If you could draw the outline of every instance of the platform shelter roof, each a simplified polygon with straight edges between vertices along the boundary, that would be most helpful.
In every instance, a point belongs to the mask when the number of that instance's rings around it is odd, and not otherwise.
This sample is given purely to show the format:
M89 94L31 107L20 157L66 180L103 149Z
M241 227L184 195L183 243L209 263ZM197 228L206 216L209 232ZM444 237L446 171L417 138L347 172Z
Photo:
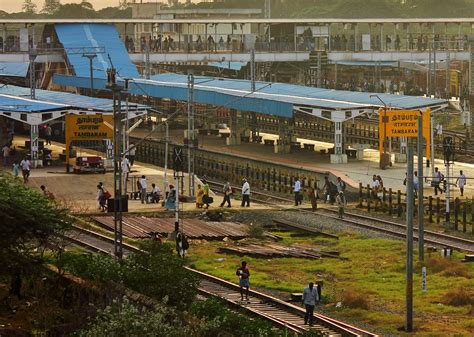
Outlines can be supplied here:
M30 94L30 89L28 88L11 85L0 86L0 115L30 124L40 124L58 118L67 113L82 113L89 114L98 113L111 114L113 111L113 101L109 99L97 98L70 93L36 89L35 92L35 99L31 99ZM137 104L129 104L129 112L131 117L136 117L146 112L149 107L145 105ZM123 108L125 108L125 102L122 102Z
M363 112L376 111L383 105L378 98L367 92L354 92L311 87L283 83L255 82L255 91L251 92L251 80L241 80L213 77L195 76L194 81L194 102L246 111L261 113L289 118L293 116L294 111L306 112L317 116L326 111L353 112L351 117L355 117ZM188 95L188 75L167 73L154 76L150 79L134 79L130 81L129 92L133 94L187 101ZM388 107L394 109L424 109L428 107L439 107L448 104L445 100L411 96L384 94L377 94ZM56 84L86 88L90 85L90 79L59 75L55 75L53 80ZM93 87L105 89L105 80L97 79Z

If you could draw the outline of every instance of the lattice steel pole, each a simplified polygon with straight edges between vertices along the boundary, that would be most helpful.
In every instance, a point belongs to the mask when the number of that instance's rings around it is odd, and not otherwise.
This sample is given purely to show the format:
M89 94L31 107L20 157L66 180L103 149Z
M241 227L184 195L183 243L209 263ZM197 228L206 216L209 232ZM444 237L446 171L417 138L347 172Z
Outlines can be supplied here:
M114 253L117 258L122 259L123 255L122 228L123 221L122 216L123 209L122 208L122 149L122 130L121 95L123 87L116 83L116 70L113 68L107 70L108 79L107 88L113 92L113 105L114 127L114 137L113 141L114 145L114 220Z

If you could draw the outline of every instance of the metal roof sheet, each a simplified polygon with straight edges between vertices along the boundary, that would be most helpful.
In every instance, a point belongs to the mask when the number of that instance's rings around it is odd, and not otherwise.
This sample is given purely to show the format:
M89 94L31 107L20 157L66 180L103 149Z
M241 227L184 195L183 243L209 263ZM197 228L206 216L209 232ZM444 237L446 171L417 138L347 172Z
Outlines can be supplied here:
M249 111L285 117L292 117L294 106L305 106L318 108L324 110L350 110L377 109L384 105L375 97L371 97L372 93L335 90L280 83L256 82L256 91L251 93L251 82L247 80L241 80L195 76L195 87L194 100L199 103L228 107L244 111ZM161 74L154 76L150 80L138 79L132 80L129 85L129 92L140 95L179 100L187 100L187 75L171 74ZM396 109L415 109L446 104L445 100L411 96L384 94L376 94L390 107ZM89 78L80 78L61 75L54 75L53 82L62 85L88 88L89 84ZM105 88L105 80L96 80L94 86L98 88Z
M77 76L90 76L90 66L89 59L82 54L78 54L76 49L74 53L69 51L79 48L88 47L105 47L105 53L96 53L97 57L92 60L94 78L107 78L107 69L111 67L109 56L112 61L113 65L117 70L119 75L123 77L140 77L136 67L131 61L123 42L120 38L115 26L108 24L56 24L55 27L58 37L65 49L69 63L72 65Z
M21 97L0 93L0 110L8 112L22 112L20 113L45 112L55 110L61 110L69 108L67 105L46 102L39 100L33 100L25 97Z
M16 111L35 112L60 108L67 109L79 109L109 113L113 111L113 101L109 99L97 98L70 93L36 89L36 100L30 99L30 89L28 88L10 85L0 87L0 109L6 111L5 106L11 106L12 102L3 97L8 97L12 99L17 99L17 104L21 105L26 110L16 109ZM129 104L129 110L133 111L138 110L146 110L149 106L138 104ZM124 109L126 103L122 101L122 108Z
M27 62L0 62L0 76L19 77L26 77L27 73L28 73L29 63Z

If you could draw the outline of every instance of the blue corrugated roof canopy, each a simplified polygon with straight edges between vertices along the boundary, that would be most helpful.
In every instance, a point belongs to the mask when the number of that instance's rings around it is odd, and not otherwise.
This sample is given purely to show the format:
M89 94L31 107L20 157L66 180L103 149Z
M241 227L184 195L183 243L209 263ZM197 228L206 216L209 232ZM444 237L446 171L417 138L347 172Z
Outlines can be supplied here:
M26 77L27 73L28 73L29 63L27 62L0 62L0 76L17 77Z
M69 62L72 66L76 75L80 77L86 76L90 76L90 68L89 59L77 51L81 48L88 47L98 48L101 47L105 48L105 53L97 53L95 58L92 59L93 71L94 78L107 78L107 69L111 67L109 56L112 61L113 65L117 70L120 76L133 78L140 77L136 67L131 61L128 53L123 42L120 38L115 26L107 24L56 24L55 27L59 40L65 49L67 56Z
M371 97L371 93L346 91L310 87L281 83L256 82L256 91L251 93L251 82L247 80L241 80L195 76L194 102L237 109L237 110L255 112L291 118L296 107L309 107L324 110L376 110L384 105L375 97ZM136 79L130 82L129 92L133 94L180 100L187 100L188 91L187 86L187 76L176 74L161 74L152 77L150 80ZM445 100L411 96L384 94L377 94L388 106L394 109L419 109L429 107L438 107L447 104ZM81 78L62 75L55 75L53 79L54 84L88 88L90 79L86 77ZM105 80L95 80L94 88L105 88Z
M97 98L70 93L36 89L35 92L36 100L30 99L30 89L22 87L10 85L0 87L0 95L3 95L0 99L0 110L4 110L4 102L7 106L5 97L16 98L18 102L22 101L25 103L18 105L29 107L25 111L35 112L36 111L43 110L40 105L40 102L49 105L54 105L62 107L66 109L75 110L91 110L99 112L110 113L113 111L113 101L109 99ZM149 109L149 106L138 104L132 103L134 104L129 104L129 111L144 110ZM122 101L122 108L125 108L126 103ZM47 110L45 105L44 110Z

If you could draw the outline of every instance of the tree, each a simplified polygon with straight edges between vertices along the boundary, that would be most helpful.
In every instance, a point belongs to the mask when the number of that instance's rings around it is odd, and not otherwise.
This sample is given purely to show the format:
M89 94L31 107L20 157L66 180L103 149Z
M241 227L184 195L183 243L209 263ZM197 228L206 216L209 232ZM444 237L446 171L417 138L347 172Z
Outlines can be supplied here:
M94 10L93 5L89 2L86 0L82 0L81 5L80 3L81 7L91 10Z
M55 14L60 8L61 7L60 0L45 0L43 7L41 12L44 14L51 15Z
M23 184L9 176L2 174L0 178L0 263L0 274L14 276L22 273L22 271L30 270L43 262L42 252L47 248L57 247L57 242L61 242L62 233L70 226L68 219L68 211L57 203L45 197L38 192L27 187Z
M22 6L22 10L24 13L31 14L35 14L37 9L37 5L30 0L24 0L24 2Z

